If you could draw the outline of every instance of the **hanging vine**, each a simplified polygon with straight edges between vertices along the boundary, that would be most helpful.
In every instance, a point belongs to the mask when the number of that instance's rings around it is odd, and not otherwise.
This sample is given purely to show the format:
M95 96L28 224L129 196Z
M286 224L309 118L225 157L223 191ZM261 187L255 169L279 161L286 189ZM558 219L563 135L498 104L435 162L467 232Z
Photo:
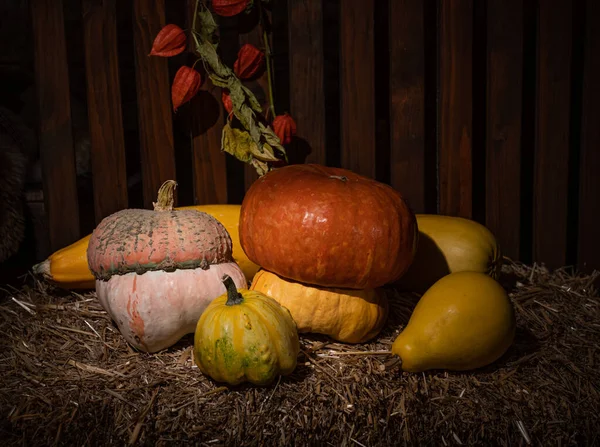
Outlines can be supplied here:
M212 84L223 89L222 102L228 114L227 121L222 130L221 149L241 161L253 165L259 175L263 175L271 169L274 163L287 162L287 155L284 145L289 143L296 130L296 125L289 114L275 115L273 92L272 57L267 34L263 22L262 0L212 0L211 5L212 11L202 0L196 0L192 21L191 29L186 32L177 25L169 24L162 28L155 38L150 56L170 57L186 51L188 39L192 39L194 53L198 58L191 67L184 65L177 71L171 88L173 108L175 112L182 104L191 100L198 93L201 83L201 75L195 68L196 63L201 63ZM213 15L230 16L247 13L254 7L259 8L260 22L265 49L261 50L248 43L242 47L232 68L223 63L218 53L218 26ZM262 107L252 91L245 86L243 81L251 79L262 70L265 63L268 83L269 110L263 115ZM272 122L267 121L270 115Z

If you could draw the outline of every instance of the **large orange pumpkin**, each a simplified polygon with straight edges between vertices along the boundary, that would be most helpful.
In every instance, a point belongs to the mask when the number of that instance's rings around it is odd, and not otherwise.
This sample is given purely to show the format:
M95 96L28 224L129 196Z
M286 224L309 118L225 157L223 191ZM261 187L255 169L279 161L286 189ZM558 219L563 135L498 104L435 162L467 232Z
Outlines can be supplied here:
M375 288L399 279L411 264L415 253L418 234L415 216L399 192L389 186L347 170L312 164L300 164L286 166L269 172L257 180L247 192L241 207L239 230L241 246L250 260L267 270L289 279L320 286L358 289Z

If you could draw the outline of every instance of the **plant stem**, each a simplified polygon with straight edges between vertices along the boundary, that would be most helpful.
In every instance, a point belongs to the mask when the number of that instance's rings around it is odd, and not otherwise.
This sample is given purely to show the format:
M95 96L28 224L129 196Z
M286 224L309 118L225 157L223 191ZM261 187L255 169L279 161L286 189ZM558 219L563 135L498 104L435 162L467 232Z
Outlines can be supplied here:
M273 88L272 82L271 65L271 59L270 48L268 44L268 39L266 31L263 31L263 38L265 42L266 52L265 58L266 60L266 66L268 83L269 97L270 104L269 105L269 109L271 113L273 118L276 116L274 105Z
M237 287L231 277L227 275L223 276L222 281L225 286L227 290L227 298L226 305L229 306L240 304L243 302L243 298L241 294L237 291Z
M202 61L202 58L199 58L195 60L191 68L195 68L195 66L198 62Z
M195 5L192 22L191 33L190 33L195 42L196 48L200 45L198 39L196 35L196 22L198 14L198 7L201 0L196 0Z
M272 61L271 50L267 33L263 22L264 20L262 7L258 1L259 5L259 21L262 31L262 35L263 41L265 48L265 54L267 77L268 82L269 104L269 111L274 119L276 115L274 105L273 85L272 72Z
M201 0L196 0L195 5L193 16L192 25L192 30L195 31L196 27L196 20L198 13L198 5Z
M174 191L177 185L177 182L173 180L168 180L163 183L159 189L158 193L157 202L153 203L155 211L172 211L174 203Z

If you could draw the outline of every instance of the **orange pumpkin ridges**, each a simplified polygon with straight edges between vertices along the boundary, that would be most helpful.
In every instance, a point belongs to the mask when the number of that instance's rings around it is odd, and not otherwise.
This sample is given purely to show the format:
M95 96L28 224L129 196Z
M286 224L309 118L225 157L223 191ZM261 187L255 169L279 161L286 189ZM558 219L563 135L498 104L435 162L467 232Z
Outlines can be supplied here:
M381 289L366 289L358 290L320 287L289 280L263 269L257 272L253 279L250 290L258 291L274 299L281 305L289 310L295 322L300 333L321 333L343 343L363 343L375 337L381 330L386 322L389 311L389 304L385 291Z
M401 277L411 264L415 254L418 233L415 215L399 192L389 186L347 170L312 164L296 164L270 171L253 183L246 194L241 207L239 230L241 246L250 260L265 269L289 279L320 286L357 289L376 288L392 282Z

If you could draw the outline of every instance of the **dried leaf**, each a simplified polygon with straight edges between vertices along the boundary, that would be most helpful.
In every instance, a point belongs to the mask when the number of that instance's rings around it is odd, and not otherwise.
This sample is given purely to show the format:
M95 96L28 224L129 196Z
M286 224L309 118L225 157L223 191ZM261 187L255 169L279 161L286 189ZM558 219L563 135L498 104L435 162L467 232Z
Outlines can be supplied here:
M204 7L197 12L197 18L199 21L200 26L196 26L194 29L202 40L211 44L217 44L216 33L218 29L218 26L209 10Z
M250 105L254 112L258 113L262 113L262 107L260 103L256 98L249 88L248 89L245 85L241 84L243 90Z
M244 162L248 162L254 159L264 162L274 162L279 160L274 154L273 148L269 144L265 143L260 148L253 140L247 131L232 127L227 123L224 127L222 137L222 150L234 156Z
M253 159L252 154L244 138L238 138L238 134L240 133L239 129L232 128L229 123L226 123L223 128L222 135L221 149L237 158L239 160L248 163Z
M285 161L288 161L287 155L285 150L281 144L279 137L275 134L272 128L264 125L263 123L259 123L259 127L261 131L262 136L265 140L267 144L273 148L278 149L284 156Z
M255 158L253 158L250 163L256 170L259 176L261 176L265 174L269 171L269 167L267 163L261 161Z
M286 157L285 150L274 133L260 122L256 114L262 114L262 107L252 92L244 85L231 68L222 63L217 52L217 40L215 36L217 27L211 13L204 4L196 2L197 10L193 20L192 33L196 48L201 58L208 76L213 84L226 90L232 107L228 117L234 116L245 130L246 135L253 141L252 145L247 144L240 146L235 142L230 146L226 142L236 140L231 131L224 128L222 140L222 149L244 162L253 164L260 175L268 170L269 166L258 161L280 161L274 154L274 149L278 150ZM247 154L254 154L261 158L256 162L252 162L255 158ZM228 110L229 102L224 103Z
M261 161L270 162L280 161L274 154L273 148L269 144L265 143L263 145L260 149L251 139L252 143L250 147L253 157Z

